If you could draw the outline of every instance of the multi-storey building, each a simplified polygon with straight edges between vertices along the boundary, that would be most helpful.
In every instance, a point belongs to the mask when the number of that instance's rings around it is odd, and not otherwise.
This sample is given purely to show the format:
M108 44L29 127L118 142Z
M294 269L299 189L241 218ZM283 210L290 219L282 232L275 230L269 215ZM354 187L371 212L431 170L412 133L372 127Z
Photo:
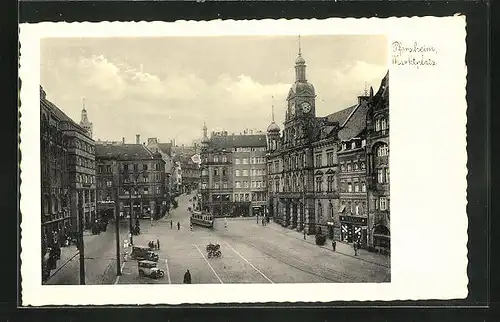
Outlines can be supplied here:
M48 247L55 248L61 245L60 239L71 232L70 192L68 154L68 141L61 126L60 112L56 106L46 99L46 93L40 86L40 107L41 129L40 138L41 184L41 215L42 257L46 254Z
M165 163L160 152L152 152L143 144L100 144L96 145L97 175L98 197L100 208L104 212L112 213L108 203L110 199L116 202L114 192L117 187L120 211L120 215L125 216L132 215L133 218L157 217L164 214L166 202L165 177Z
M369 247L380 248L386 250L390 250L390 198L389 143L389 76L388 72L382 81L377 93L373 96L373 89L370 90L370 106L367 119L367 137L366 141L367 161L368 209L369 216L368 227L369 232L368 237L368 243Z
M170 192L172 191L172 187L173 159L172 142L166 143L160 143L159 138L153 137L155 138L148 138L147 148L151 151L160 153L165 163L165 186L167 193L167 200L170 200Z
M306 65L299 48L299 53L295 63L295 81L288 94L283 134L281 136L279 126L273 121L268 128L268 153L267 157L269 176L269 200L270 214L278 222L284 226L311 234L328 227L328 218L333 216L338 206L338 194L336 177L337 171L337 140L338 122L331 121L326 117L315 117L315 90L313 85L306 80Z
M133 204L134 215L137 217L147 217L160 214L164 211L166 201L164 160L157 162L161 155L158 151L154 153L146 148L143 144L122 144L109 144L97 145L98 177L99 204L104 204L101 208L105 209L110 209L105 205L109 199L113 199L113 189L119 184L120 213L126 215L130 215L130 204ZM113 177L117 180L113 182ZM116 174L119 178L115 178Z
M219 132L213 132L210 140L207 135L207 129L205 124L204 129L204 136L202 140L201 161L201 184L202 206L216 216L245 216L264 213L266 197L266 166L265 161L266 141L265 134L261 133L254 134L250 132L240 135L229 134L225 131Z
M191 191L198 188L200 180L200 163L198 162L199 158L199 146L195 143L191 146L186 146L183 144L180 146L176 146L172 148L173 153L175 162L177 162L179 166L177 176L179 180L179 192L183 193Z

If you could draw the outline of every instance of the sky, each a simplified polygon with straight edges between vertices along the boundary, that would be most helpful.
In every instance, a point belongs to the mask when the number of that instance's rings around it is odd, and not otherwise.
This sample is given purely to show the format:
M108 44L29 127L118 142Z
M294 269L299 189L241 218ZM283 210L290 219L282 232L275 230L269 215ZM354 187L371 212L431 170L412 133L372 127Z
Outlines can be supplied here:
M205 121L209 132L223 130L237 134L247 129L265 130L271 121L273 104L276 122L283 128L287 94L295 79L294 63L298 53L298 37L288 36L214 36L210 37L116 38L49 38L41 40L41 83L49 99L75 121L79 122L84 97L89 119L93 124L93 138L104 140L135 142L135 134L141 134L141 142L146 142L148 137L157 137L162 143L175 139L177 144L189 144L202 137L202 128ZM358 95L363 95L366 86L377 90L388 68L388 49L386 37L369 35L351 36L306 36L300 36L301 51L307 65L307 79L316 89L316 116L324 116L356 104Z

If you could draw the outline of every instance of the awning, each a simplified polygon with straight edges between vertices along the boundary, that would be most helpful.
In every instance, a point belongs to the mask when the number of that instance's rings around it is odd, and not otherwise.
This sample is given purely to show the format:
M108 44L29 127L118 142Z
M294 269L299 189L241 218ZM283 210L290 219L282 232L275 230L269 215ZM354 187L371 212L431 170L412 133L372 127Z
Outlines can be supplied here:
M373 237L385 238L390 239L390 236L389 235L377 234L373 234Z

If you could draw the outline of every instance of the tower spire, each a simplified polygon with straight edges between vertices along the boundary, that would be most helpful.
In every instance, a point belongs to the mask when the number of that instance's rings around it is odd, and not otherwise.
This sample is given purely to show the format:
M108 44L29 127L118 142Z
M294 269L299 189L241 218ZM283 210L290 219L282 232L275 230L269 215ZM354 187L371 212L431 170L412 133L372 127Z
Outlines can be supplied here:
M272 122L276 121L275 120L274 111L274 96L272 96Z
M364 96L368 96L367 83L365 80L364 94Z
M299 49L298 54L300 57L301 53L301 46L300 37L301 37L299 34L298 39L298 49Z
M85 111L86 110L85 107L85 97L82 97L82 110Z

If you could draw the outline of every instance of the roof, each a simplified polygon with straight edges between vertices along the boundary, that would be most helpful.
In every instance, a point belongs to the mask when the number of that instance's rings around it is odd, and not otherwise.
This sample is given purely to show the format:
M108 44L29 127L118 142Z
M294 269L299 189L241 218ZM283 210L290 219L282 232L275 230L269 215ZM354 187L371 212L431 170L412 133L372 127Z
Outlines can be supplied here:
M170 156L172 155L172 143L158 143L158 146L161 151L166 154Z
M60 122L66 122L70 123L73 128L78 131L87 135L88 135L87 131L85 129L75 122L53 103L45 98L45 92L41 86L41 93L43 90L43 93L40 98L40 104L51 111L58 118Z
M341 127L345 122L354 109L359 105L357 104L336 112L326 116L327 120L331 122L338 122Z
M95 148L95 153L96 159L99 158L103 159L110 158L116 158L132 160L138 160L153 159L153 153L149 150L142 144L102 144L96 143Z
M366 101L362 101L352 112L341 128L338 134L338 138L342 141L350 139L357 136L365 130L366 126L366 119L369 106Z
M251 135L231 135L217 136L213 136L210 141L210 147L216 149L224 149L222 148L230 149L236 147L266 147L267 145L266 138L266 134L253 134Z

